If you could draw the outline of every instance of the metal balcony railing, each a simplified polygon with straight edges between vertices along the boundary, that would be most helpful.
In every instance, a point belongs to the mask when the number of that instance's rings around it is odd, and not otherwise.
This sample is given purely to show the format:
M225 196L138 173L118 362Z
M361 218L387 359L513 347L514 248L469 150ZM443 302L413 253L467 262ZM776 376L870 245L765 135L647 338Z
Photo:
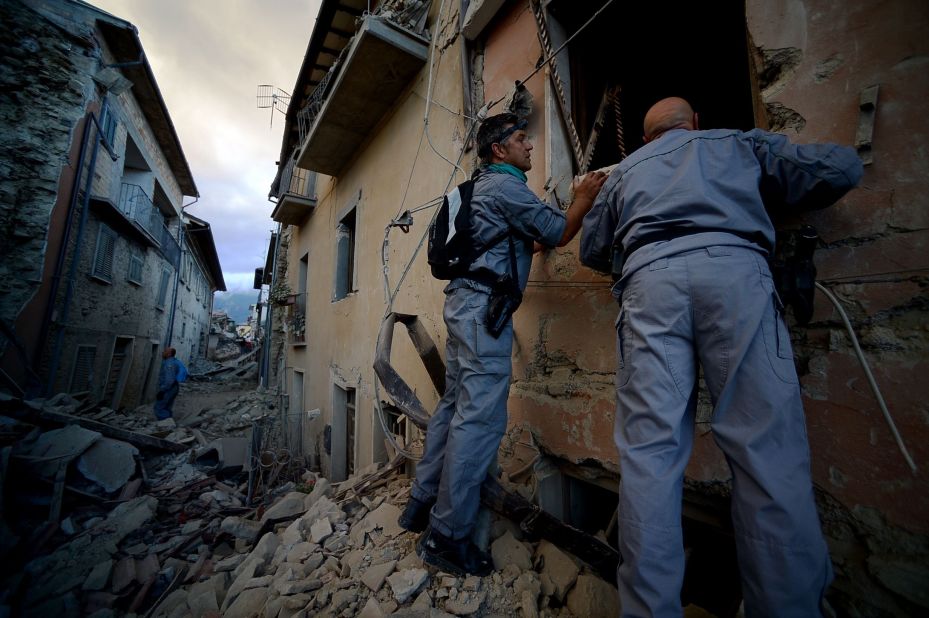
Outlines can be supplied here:
M121 185L118 206L120 210L126 217L140 225L151 237L155 242L160 244L162 237L162 229L164 225L164 216L140 186L123 182Z
M316 199L316 173L296 166L296 160L291 158L286 165L281 175L280 190L279 198L286 194L290 194L314 200Z

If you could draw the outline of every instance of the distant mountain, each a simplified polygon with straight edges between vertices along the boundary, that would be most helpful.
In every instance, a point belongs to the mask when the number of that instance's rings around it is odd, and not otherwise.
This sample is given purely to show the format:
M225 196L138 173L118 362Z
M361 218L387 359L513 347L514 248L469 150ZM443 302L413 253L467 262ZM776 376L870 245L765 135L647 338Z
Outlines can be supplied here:
M249 305L254 305L257 301L259 291L216 292L214 300L214 311L222 310L226 312L232 320L239 324L244 324L248 318L249 312Z

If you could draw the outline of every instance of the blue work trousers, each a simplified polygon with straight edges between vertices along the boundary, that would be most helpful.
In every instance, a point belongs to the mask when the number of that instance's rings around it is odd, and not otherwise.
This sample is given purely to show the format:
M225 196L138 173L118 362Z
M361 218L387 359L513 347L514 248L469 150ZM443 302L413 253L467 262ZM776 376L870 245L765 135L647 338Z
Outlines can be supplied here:
M158 393L163 396L159 399L156 398L154 405L154 412L158 420L163 420L172 417L173 413L173 405L179 392L179 384L175 382L167 389Z
M426 434L424 455L416 469L416 478L411 492L413 497L422 501L436 500L430 519L432 527L445 536L458 540L469 536L475 524L479 507L481 485L495 458L507 424L507 401L512 370L512 320L498 338L493 338L483 325L489 294L465 287L460 287L447 292L444 310L444 318L448 333L446 348L446 390L430 420Z
M727 459L732 476L732 517L747 618L821 616L821 597L832 579L832 568L814 502L805 422L789 336L767 263L760 253L745 247L713 246L657 260L622 280L621 308L617 324L617 409L615 439L620 455L621 474L619 508L621 565L617 576L623 617L681 617L680 594L685 568L681 526L683 476L693 445L698 362L701 366L714 407L711 423L713 437Z

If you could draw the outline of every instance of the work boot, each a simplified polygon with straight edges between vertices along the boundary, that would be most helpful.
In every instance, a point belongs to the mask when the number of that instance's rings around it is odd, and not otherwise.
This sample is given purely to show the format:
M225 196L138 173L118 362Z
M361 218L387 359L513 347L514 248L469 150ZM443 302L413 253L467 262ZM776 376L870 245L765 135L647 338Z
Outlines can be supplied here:
M403 528L411 532L418 533L422 532L428 527L431 508L435 503L435 498L425 502L417 499L411 495L409 498L404 510L398 520L398 524Z
M482 577L492 574L493 568L492 559L488 553L482 551L467 538L455 541L437 532L430 526L418 541L416 546L417 554L425 563L436 567L443 571L459 576L474 575Z

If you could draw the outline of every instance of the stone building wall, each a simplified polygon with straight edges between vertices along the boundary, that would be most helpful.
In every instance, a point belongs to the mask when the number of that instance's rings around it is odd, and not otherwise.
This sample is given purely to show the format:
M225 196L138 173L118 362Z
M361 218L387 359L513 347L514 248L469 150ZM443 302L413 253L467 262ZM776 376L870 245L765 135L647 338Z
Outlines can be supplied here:
M39 289L43 271L54 263L63 224L63 216L52 217L56 204L64 210L66 203L59 201L61 193L70 191L82 125L81 120L95 91L89 75L96 62L92 56L93 42L84 37L74 36L44 20L18 0L0 3L0 51L3 68L0 72L0 171L0 319L6 327L13 328L20 311ZM4 353L10 342L0 335L0 354Z

